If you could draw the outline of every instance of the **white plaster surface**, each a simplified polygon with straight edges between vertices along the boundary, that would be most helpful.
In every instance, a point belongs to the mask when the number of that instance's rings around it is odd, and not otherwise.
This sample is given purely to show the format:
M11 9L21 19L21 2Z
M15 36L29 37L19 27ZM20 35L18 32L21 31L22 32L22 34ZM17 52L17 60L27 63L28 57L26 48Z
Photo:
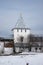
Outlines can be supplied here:
M0 54L1 54L3 50L4 52L4 42L0 42Z
M6 48L5 46L4 50L4 54L12 54L13 52L13 48Z
M16 43L21 41L17 39L20 38L22 35L24 37L23 42L26 43L27 43L27 38L29 34L30 36L30 30L26 30L26 33L24 28L22 31L22 33L20 29L18 33L16 28L15 30L14 28L14 42Z

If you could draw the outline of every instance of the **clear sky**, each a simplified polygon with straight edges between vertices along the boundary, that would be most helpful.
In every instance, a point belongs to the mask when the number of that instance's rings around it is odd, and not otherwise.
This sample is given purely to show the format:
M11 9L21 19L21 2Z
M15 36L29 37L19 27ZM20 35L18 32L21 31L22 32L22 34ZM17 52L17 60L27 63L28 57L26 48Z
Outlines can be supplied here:
M24 22L27 26L27 27L31 28L32 33L41 34L43 34L43 0L0 0L0 36L9 36L11 33L12 35L12 33L11 29L14 28L15 25L19 17L19 16L21 12L24 20Z

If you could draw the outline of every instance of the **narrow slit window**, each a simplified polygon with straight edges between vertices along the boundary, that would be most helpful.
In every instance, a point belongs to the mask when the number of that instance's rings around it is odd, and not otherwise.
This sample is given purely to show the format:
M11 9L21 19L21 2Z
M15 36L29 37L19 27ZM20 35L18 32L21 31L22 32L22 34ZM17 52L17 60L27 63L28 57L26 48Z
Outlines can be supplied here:
M18 28L17 31L18 32L19 32Z
M21 31L22 33L22 28Z
M26 33L26 28L25 31Z

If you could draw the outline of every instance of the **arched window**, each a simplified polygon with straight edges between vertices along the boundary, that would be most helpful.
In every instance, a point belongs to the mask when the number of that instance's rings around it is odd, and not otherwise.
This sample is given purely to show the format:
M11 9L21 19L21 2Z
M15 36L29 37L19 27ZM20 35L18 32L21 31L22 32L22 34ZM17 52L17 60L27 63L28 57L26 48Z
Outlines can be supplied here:
M41 50L41 47L38 49Z

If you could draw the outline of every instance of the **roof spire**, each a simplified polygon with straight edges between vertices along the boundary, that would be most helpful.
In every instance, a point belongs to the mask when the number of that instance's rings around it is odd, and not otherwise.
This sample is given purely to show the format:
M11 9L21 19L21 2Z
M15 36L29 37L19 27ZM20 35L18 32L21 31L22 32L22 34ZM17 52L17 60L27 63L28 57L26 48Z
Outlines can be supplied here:
M20 15L19 19L18 19L16 24L15 27L18 28L25 28L25 26L23 18L21 12Z

